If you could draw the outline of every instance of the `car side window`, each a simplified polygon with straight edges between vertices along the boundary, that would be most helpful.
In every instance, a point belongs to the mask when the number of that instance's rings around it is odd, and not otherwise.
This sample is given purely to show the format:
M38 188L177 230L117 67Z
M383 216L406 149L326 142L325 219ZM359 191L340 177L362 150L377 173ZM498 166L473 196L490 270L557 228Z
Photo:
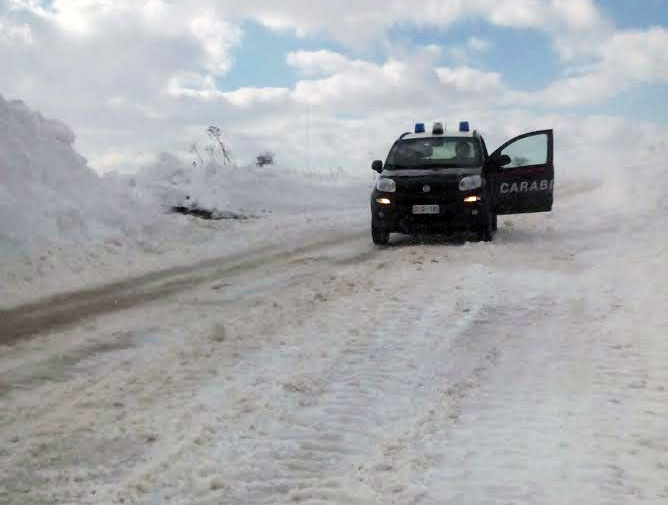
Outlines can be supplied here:
M541 165L547 163L548 145L548 136L544 134L540 135L535 135L518 140L507 146L500 154L507 155L511 158L511 163L504 166L503 168L509 168L536 165Z

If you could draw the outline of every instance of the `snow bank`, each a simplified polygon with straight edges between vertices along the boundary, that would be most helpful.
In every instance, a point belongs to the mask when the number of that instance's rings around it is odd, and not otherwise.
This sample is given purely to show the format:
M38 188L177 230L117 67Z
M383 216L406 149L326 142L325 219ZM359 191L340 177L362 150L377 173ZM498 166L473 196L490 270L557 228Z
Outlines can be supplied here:
M214 162L194 167L172 155L163 153L156 164L146 168L127 180L135 197L152 205L167 208L182 206L208 209L221 214L228 213L258 215L265 213L291 214L296 212L348 208L365 204L373 178L371 171L363 174L350 174L340 170L329 173L307 173L279 165L261 167L226 165Z
M611 119L607 125L597 117L572 129L566 124L559 125L555 132L555 172L557 193L554 201L559 205L559 191L565 187L568 192L574 185L596 185L599 190L587 195L589 208L626 213L643 213L655 207L665 197L668 178L664 169L665 159L668 154L668 129L652 124L631 124Z
M148 233L146 227L155 222L158 213L153 214L124 195L117 193L88 167L86 160L73 149L74 133L60 121L44 118L41 114L32 111L21 101L5 101L0 95L0 217L0 256L5 257L32 252L49 244L87 244L109 240L124 240L130 237L139 237Z
M74 133L60 121L45 118L19 101L6 101L0 95L0 306L11 306L55 293L88 287L172 266L187 264L253 247L260 241L300 240L309 233L317 233L337 222L356 219L366 207L372 172L353 177L345 174L312 175L278 167L267 168L222 166L214 163L201 167L193 167L173 156L164 153L156 164L133 176L110 175L102 178L89 168L85 159L74 150ZM243 224L228 221L212 223L176 214L168 215L165 208L186 203L259 217Z

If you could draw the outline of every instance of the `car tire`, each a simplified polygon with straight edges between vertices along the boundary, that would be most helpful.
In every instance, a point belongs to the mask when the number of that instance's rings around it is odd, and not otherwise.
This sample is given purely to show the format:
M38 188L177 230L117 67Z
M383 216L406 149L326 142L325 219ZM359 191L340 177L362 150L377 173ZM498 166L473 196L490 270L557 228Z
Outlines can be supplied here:
M496 220L496 213L488 209L484 209L481 216L479 233L479 237L481 241L489 242L493 240L494 230L494 224Z
M373 243L377 245L389 245L389 232L378 228L372 227L371 231L372 239Z
M498 228L498 216L496 212L493 212L492 215L492 228L494 232L496 232Z

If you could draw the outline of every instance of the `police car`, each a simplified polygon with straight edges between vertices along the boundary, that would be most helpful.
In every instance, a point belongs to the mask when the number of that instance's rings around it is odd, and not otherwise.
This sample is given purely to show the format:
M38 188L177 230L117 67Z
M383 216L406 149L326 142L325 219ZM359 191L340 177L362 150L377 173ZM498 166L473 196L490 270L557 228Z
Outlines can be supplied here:
M553 200L554 171L553 162L553 130L543 130L523 134L508 141L489 156L483 137L475 130L471 131L468 122L462 121L456 131L450 131L440 122L434 123L430 133L426 131L424 123L417 123L414 132L404 133L395 141L388 154L385 164L380 160L373 161L372 169L380 174L371 196L372 239L375 244L386 245L392 232L410 234L428 232L475 232L480 240L491 241L496 230L497 215L551 211Z

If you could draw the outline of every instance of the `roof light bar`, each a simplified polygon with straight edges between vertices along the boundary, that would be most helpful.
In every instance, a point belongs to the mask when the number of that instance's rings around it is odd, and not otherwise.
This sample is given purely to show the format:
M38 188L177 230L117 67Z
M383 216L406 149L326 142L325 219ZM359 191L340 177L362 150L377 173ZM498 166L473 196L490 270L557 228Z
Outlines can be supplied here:
M437 135L439 135L444 133L444 127L443 123L439 122L435 122L433 125L432 134Z
M415 133L424 133L425 131L425 124L423 123L416 123L415 126Z
M459 131L462 132L468 132L470 131L469 122L467 121L461 121L459 125Z

